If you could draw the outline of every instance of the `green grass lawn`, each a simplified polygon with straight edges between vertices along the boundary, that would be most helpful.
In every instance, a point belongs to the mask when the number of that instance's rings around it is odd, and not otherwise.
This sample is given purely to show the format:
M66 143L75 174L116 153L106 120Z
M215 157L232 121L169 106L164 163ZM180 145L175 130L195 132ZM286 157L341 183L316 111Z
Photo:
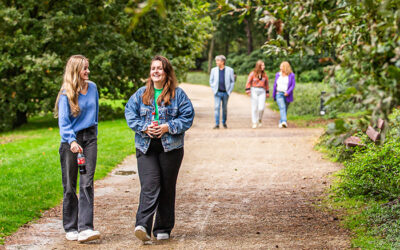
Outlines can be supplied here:
M60 204L63 195L61 179L61 170L58 151L60 143L60 137L56 119L49 116L33 119L26 125L14 131L0 134L0 243L4 242L4 237L14 232L22 225L40 216L42 211ZM98 158L95 179L99 179L105 176L128 155L134 153L134 133L128 127L124 119L110 121L103 121L99 123L98 138Z

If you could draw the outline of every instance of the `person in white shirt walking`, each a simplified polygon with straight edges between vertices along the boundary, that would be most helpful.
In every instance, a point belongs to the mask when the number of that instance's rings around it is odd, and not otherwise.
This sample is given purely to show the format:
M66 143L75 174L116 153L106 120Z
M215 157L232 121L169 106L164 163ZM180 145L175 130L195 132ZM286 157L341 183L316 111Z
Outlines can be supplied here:
M255 67L253 71L249 74L245 89L247 94L251 96L252 114L252 128L261 127L262 123L262 119L264 111L266 98L269 97L269 92L268 77L264 70L265 70L265 65L262 60L258 60Z
M279 128L287 128L287 113L289 105L293 100L293 93L295 86L295 75L292 71L290 64L286 60L280 64L280 72L276 73L273 92L273 98L277 103L279 107L280 111L280 115Z

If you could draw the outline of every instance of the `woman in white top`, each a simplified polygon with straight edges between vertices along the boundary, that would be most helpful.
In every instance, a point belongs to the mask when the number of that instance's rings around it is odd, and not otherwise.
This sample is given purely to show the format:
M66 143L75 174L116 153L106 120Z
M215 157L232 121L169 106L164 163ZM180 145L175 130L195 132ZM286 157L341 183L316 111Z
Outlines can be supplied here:
M265 65L262 60L258 60L254 69L249 75L246 85L246 93L251 96L252 112L252 128L261 127L261 123L265 106L266 97L269 97L269 92L268 77L264 70L265 70Z
M273 93L273 98L277 103L279 107L280 111L280 115L279 128L287 127L287 112L289 104L293 101L293 91L295 87L295 75L292 71L290 64L286 60L280 64L280 72L277 73L275 79Z

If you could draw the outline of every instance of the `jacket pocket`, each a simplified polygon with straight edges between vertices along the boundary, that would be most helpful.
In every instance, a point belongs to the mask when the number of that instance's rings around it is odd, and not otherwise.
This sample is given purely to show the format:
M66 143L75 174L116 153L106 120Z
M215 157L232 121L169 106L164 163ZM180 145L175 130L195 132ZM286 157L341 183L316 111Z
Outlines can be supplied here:
M178 111L178 109L176 108L171 108L167 109L167 116L169 119L177 117Z
M140 115L141 117L146 116L146 114L150 111L148 109L144 108L140 108Z

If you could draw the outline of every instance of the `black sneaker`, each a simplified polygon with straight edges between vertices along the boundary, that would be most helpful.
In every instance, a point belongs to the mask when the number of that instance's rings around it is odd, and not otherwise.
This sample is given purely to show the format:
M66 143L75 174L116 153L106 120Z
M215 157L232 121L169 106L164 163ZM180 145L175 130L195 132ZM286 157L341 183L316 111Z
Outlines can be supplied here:
M215 129L219 129L219 125L216 125L212 128Z
M226 124L223 124L223 126L226 130L228 128Z

